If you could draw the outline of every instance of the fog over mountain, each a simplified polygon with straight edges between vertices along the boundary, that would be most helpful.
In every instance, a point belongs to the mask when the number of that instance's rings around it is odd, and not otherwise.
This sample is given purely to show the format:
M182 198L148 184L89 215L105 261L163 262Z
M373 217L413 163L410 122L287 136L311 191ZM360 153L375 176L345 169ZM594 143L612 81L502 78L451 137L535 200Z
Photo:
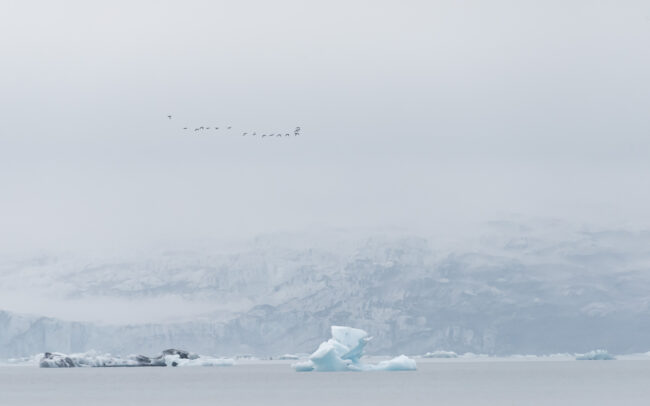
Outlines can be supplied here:
M5 293L28 288L46 306L39 306L51 318L4 312L0 318L0 357L26 355L47 350L70 352L99 349L119 354L156 351L163 347L183 347L208 354L227 355L242 353L269 356L290 352L309 352L317 346L332 324L353 325L368 330L374 337L368 352L420 354L437 349L492 354L542 354L583 351L606 346L613 354L650 351L650 312L647 294L650 284L650 230L590 229L555 221L523 223L504 221L485 224L479 233L452 241L442 234L428 239L394 230L370 235L332 230L319 234L269 234L225 251L191 252L165 252L122 260L48 256L2 260L0 287ZM150 321L129 319L132 312L146 318L147 306L155 306L158 311ZM70 310L88 304L88 313Z

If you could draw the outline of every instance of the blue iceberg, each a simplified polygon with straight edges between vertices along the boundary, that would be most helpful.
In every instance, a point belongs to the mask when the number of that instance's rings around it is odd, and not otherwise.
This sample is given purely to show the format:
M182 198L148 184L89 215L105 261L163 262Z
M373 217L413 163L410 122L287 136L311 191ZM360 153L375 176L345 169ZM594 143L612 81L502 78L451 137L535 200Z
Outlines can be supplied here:
M576 360L615 360L616 358L610 354L609 354L607 350L600 349L594 350L584 354L576 354Z
M375 370L394 371L405 371L416 370L416 362L404 355L376 364L365 364L360 361L365 346L371 339L364 330L342 326L331 326L331 332L332 338L325 342L321 343L317 350L310 356L308 361L295 363L291 366L299 372L317 371L321 372L340 371L371 371Z

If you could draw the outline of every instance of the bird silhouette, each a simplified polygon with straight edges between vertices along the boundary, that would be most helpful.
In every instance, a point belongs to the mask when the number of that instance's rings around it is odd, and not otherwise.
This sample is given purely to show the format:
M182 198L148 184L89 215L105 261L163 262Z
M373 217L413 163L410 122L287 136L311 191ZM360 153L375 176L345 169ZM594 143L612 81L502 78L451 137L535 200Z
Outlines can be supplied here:
M169 117L167 118L171 120L172 116L170 115L166 116Z
M242 136L246 136L247 134L245 131L242 135Z

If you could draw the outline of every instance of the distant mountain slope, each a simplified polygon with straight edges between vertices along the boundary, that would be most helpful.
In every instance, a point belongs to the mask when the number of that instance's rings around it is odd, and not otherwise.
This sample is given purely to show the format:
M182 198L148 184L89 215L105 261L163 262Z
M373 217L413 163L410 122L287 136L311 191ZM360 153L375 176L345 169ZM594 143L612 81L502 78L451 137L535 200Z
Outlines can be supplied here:
M411 236L385 236L372 238L272 236L260 238L243 248L221 253L167 253L163 255L119 261L64 259L46 256L30 260L5 260L0 267L0 288L35 292L58 302L102 297L117 304L166 298L172 295L188 303L200 303L205 311L164 322L121 324L78 322L0 312L0 358L49 351L73 352L94 349L116 353L155 353L166 347L180 347L207 354L224 355L243 353L270 355L311 350L323 340L331 324L351 325L365 329L376 338L368 347L368 353L423 353L437 349L491 354L577 352L603 347L614 353L650 351L650 232L609 230L593 232L556 225L536 227L503 222L491 224L483 233L450 245L445 237L425 239ZM52 293L48 289L54 285L59 291Z

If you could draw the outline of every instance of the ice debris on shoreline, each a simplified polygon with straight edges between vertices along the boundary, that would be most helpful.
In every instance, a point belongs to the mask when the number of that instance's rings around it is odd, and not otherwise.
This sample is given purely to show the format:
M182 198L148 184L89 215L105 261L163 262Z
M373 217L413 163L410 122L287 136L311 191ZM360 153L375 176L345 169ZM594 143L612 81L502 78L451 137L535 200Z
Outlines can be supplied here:
M407 371L416 370L416 362L412 359L402 355L387 361L383 361L378 364L365 364L360 361L365 346L371 339L364 330L341 326L331 326L331 332L332 338L322 343L314 353L310 356L308 361L295 363L291 366L298 372L319 371Z
M576 354L576 360L615 360L616 358L610 354L609 354L607 350L601 349L597 349L584 354Z
M103 354L92 351L83 353L67 354L47 352L39 356L38 366L42 368L60 368L83 367L165 367L170 366L174 367L179 366L229 366L234 365L234 360L226 358L218 358L204 357L183 350L171 349L163 351L159 356L153 357L149 357L142 355L131 355L125 358L115 357L109 354Z

